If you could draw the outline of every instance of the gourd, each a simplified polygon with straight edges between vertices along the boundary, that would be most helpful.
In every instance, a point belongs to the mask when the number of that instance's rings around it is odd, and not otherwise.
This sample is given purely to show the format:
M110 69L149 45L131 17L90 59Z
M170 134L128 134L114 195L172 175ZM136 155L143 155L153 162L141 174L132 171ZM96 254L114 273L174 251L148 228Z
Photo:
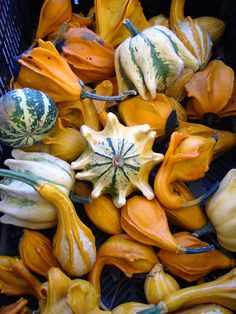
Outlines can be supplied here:
M218 189L209 199L206 205L206 213L209 219L210 219L210 223L200 229L196 231L192 234L199 237L205 234L212 233L216 233L217 239L221 246L226 249L230 251L236 252L236 245L235 241L236 231L235 206L236 181L236 169L230 169L227 173L221 182Z
M62 45L61 46L62 51L61 55L68 63L75 74L85 83L90 83L106 79L115 74L114 61L114 49L109 45L102 40L97 34L90 30L86 28L71 28L65 33Z
M208 138L198 135L190 135L186 133L173 132L170 139L169 146L162 163L155 177L154 186L155 193L160 202L167 208L173 209L172 210L193 205L202 201L207 194L200 197L192 201L189 201L184 197L174 190L174 185L176 182L197 180L205 176L205 172L209 169L209 165L212 159L214 147L216 143L216 137Z
M136 314L163 314L176 311L184 307L186 308L191 306L203 304L208 303L215 303L222 306L230 309L234 311L236 310L236 303L235 299L236 287L236 268L235 268L224 275L219 277L215 280L201 284L178 290L170 294L162 301L151 309L140 311Z
M141 303L139 302L128 302L121 304L116 307L112 310L112 314L136 314L138 310L139 311L145 309L150 309L154 306L153 305Z
M94 185L91 194L91 198L96 198L105 193L111 194L115 206L119 208L125 204L127 195L136 190L140 189L147 199L153 199L154 194L148 182L150 172L154 165L158 163L163 159L163 155L152 151L152 147L155 137L155 132L150 130L149 125L139 125L131 127L126 127L120 124L116 116L111 111L108 115L108 119L105 127L102 131L98 132L91 129L84 124L81 128L81 134L85 137L89 147L83 153L77 160L71 163L71 168L80 171L76 173L76 178L80 180L90 180Z
M233 314L233 312L226 308L216 304L203 304L205 305L200 305L192 308L176 312L174 313L177 314Z
M115 67L118 84L119 92L121 92L134 87L143 99L148 99L148 91L154 100L157 92L163 92L175 81L185 68L190 68L194 71L197 71L199 66L198 60L193 56L173 32L163 26L158 25L148 28L141 32L127 19L125 19L124 23L131 33L132 36L120 44L115 53Z
M210 126L220 118L230 116L235 114L235 105L231 104L230 100L233 95L234 85L234 78L235 78L233 69L220 60L213 60L208 63L205 69L194 74L190 81L186 85L185 87L189 98L187 106L187 111L190 119L195 119L202 120Z
M144 292L147 300L149 304L157 304L162 300L169 294L179 289L180 289L178 282L170 275L164 271L163 266L160 262L158 262L149 273L146 278L144 284Z
M4 213L0 220L1 223L11 224L27 228L36 229L40 229L49 228L56 225L57 218L55 208L54 206L40 196L32 187L25 183L12 179L2 179L0 186L1 196L0 207L0 211ZM14 149L11 153L13 158L6 159L4 164L11 169L26 174L30 174L50 181L68 195L75 181L74 172L70 169L70 165L66 162L49 154L36 152L28 153L18 149Z
M52 99L41 91L30 88L25 88L19 89L12 90L5 94L0 99L0 139L3 143L12 147L17 148L31 145L43 139L50 131L56 123L57 115L57 109Z
M65 1L57 0L45 0L43 4L42 8L40 12L39 22L37 28L36 35L36 39L42 39L57 29L57 27L61 25L62 23L67 22L71 19L72 13L72 8L71 1L69 0L63 0Z
M201 278L202 278L212 271L219 269L229 269L235 266L235 260L226 255L222 252L216 249L211 251L199 254L191 254L185 255L173 253L168 251L164 249L160 249L158 253L158 257L163 265L170 273L187 281L192 282ZM209 244L200 240L195 237L187 232L183 231L173 234L174 238L179 242L181 246L186 248L205 247Z
M20 257L27 268L32 271L36 273L46 277L48 270L52 267L60 267L57 261L52 252L52 245L49 239L41 233L39 232L24 229L23 233L18 244L18 249Z

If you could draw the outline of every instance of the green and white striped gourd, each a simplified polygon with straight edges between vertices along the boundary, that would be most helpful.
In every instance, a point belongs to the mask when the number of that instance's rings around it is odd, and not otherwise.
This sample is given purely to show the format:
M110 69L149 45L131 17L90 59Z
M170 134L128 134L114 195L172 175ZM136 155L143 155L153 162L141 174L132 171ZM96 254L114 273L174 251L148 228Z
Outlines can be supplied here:
M29 146L43 139L50 131L55 124L57 117L57 110L56 106L51 98L43 92L29 88L24 88L22 89L14 89L3 95L0 99L0 141L9 146L16 148Z
M156 25L139 32L131 22L127 19L123 22L130 31L132 36L128 38L116 49L115 56L115 68L119 91L119 93L131 88L135 88L143 99L149 99L148 91L154 100L157 92L163 92L172 84L173 84L185 68L189 68L196 72L199 67L199 62L195 56L188 50L173 32L164 26Z
M129 127L126 127L120 124L116 116L110 111L105 128L101 131L96 131L83 124L80 131L87 141L88 147L78 159L71 164L71 168L75 170L80 170L76 174L76 179L90 181L93 183L93 189L91 193L91 198L96 198L103 194L110 194L113 198L114 205L119 208L126 204L126 197L136 190L140 190L148 200L154 198L154 193L148 182L150 172L154 166L163 160L163 154L153 152L152 148L156 133L155 131L150 131L150 126L146 124Z

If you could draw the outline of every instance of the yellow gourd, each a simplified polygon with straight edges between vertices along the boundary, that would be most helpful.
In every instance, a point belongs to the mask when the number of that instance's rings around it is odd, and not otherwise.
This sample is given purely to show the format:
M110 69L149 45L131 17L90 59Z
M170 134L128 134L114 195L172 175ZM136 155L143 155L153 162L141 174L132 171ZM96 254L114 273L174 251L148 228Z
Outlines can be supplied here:
M163 300L163 299L171 293L175 291L180 289L179 285L175 279L170 275L168 273L164 272L163 266L161 263L157 263L153 268L151 271L147 276L144 283L144 290L146 298L149 304L156 304Z

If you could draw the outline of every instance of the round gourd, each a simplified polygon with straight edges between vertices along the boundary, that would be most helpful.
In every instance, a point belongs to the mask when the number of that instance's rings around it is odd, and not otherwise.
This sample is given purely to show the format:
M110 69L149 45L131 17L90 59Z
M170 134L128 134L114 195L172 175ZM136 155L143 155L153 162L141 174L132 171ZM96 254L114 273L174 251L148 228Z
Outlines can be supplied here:
M47 95L40 91L29 88L24 88L22 89L18 89L12 90L5 94L0 99L0 141L9 146L16 148L27 146L29 146L43 139L50 131L55 124L57 117L57 109L52 99Z

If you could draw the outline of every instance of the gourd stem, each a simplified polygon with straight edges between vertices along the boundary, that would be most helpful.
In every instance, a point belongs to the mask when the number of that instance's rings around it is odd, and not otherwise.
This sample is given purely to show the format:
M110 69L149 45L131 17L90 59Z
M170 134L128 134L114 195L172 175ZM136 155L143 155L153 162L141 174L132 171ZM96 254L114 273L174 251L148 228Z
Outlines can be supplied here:
M40 185L43 181L36 177L37 176L33 176L23 173L25 174L17 172L10 170L4 169L0 169L0 176L21 181L32 186L36 191Z
M57 36L54 40L53 43L55 47L58 43L61 37L62 37L66 30L67 24L68 23L64 22L61 27Z
M137 314L160 314L161 312L158 306L156 305L155 305L151 308L142 310L137 312Z
M184 207L188 207L198 204L202 202L208 198L210 196L217 190L219 186L219 182L217 180L206 193L195 199L191 201L186 201L185 205L184 206Z
M126 26L126 27L129 31L131 33L131 37L135 37L136 35L140 34L140 32L129 19L125 19L123 22L124 26Z
M70 196L71 201L78 203L91 203L92 199L89 197L81 197L77 195L73 194L75 193L70 193L69 198Z
M215 249L214 245L208 245L210 246L195 248L180 248L183 249L183 253L188 254L195 254L207 252L211 251Z
M212 234L216 234L216 231L212 223L210 222L212 221L208 221L208 223L202 227L192 233L192 235L198 238L205 235Z
M110 96L98 95L94 93L90 92L88 92L86 88L84 83L80 80L79 79L79 84L80 84L82 88L81 95L80 94L81 99L88 98L96 100L107 101L120 101L129 96L136 96L137 94L138 93L134 90L128 90L123 93L120 94L116 96Z

